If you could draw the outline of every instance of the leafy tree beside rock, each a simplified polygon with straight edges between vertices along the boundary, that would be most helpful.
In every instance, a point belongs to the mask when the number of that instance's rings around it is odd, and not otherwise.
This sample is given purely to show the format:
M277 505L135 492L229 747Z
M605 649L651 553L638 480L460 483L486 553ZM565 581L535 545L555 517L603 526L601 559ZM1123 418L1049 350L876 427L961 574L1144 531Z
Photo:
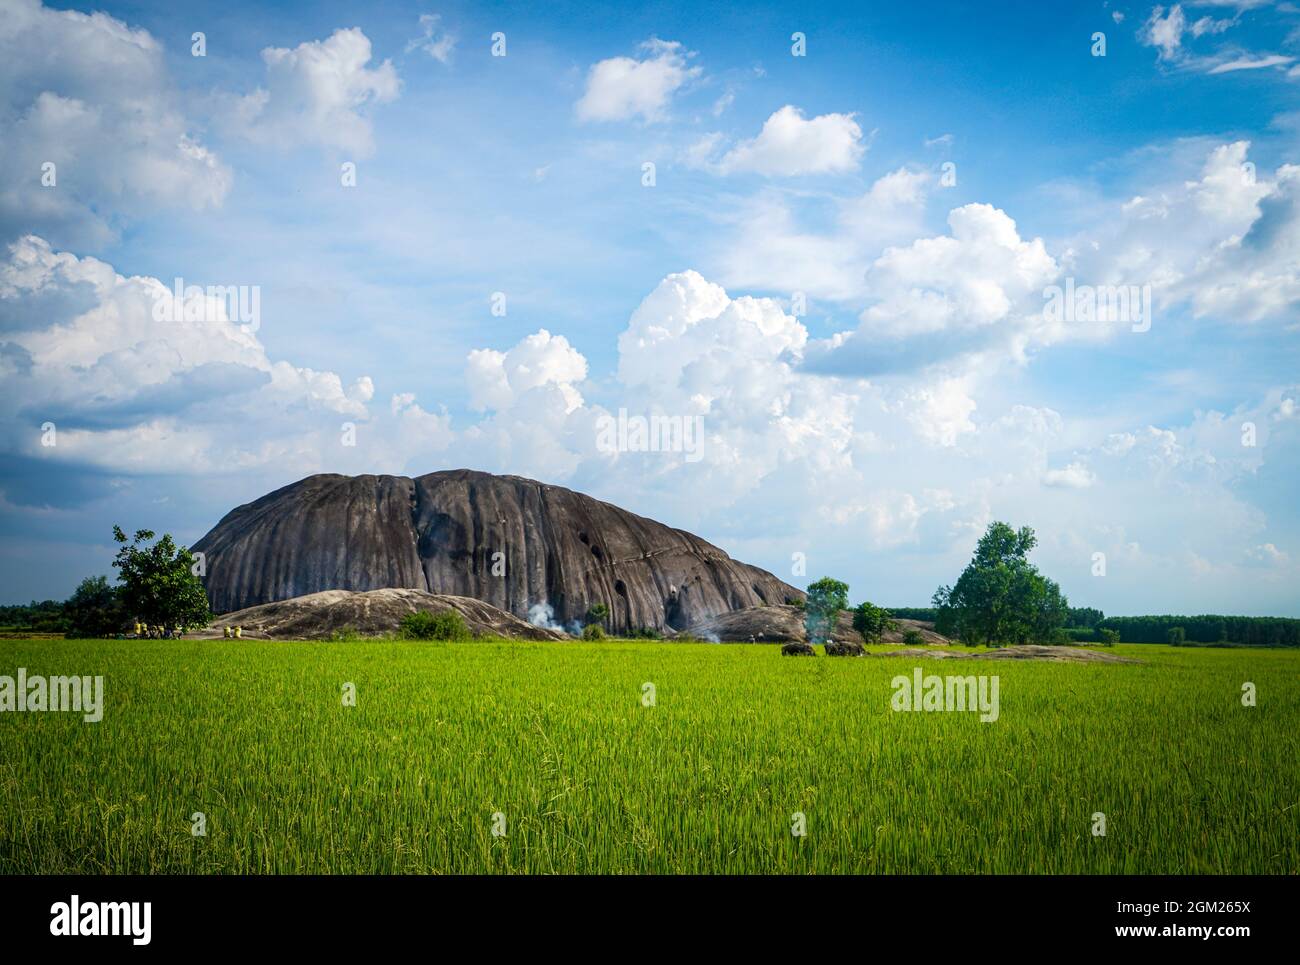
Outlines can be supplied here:
M848 608L848 596L849 586L845 583L828 577L824 577L808 586L805 607L805 627L809 643L822 642L830 638L840 611Z
M853 626L860 634L866 643L879 643L883 633L896 626L888 611L865 600L853 610Z
M168 533L149 546L155 535L151 530L138 530L130 541L119 526L114 526L114 540L121 545L113 564L118 571L120 599L127 615L150 626L161 626L168 633L207 626L212 617L204 587L195 572L195 558L186 547L177 547Z
M942 634L960 639L968 645L983 644L993 646L1039 642L1059 642L1061 629L1068 615L1068 602L1055 582L1043 576L1027 559L1037 542L1033 530L1027 526L1016 530L1002 522L993 522L979 541L973 558L954 585L941 587L935 592L932 603L937 607L936 628Z

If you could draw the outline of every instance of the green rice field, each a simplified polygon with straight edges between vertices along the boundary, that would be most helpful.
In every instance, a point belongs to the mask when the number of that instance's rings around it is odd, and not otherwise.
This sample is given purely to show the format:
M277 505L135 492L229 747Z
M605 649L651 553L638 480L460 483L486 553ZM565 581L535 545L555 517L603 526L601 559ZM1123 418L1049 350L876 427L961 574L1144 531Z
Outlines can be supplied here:
M0 713L0 873L1291 873L1300 871L1300 651L1121 645L1111 652L1143 661L1129 665L903 658L786 658L776 646L662 643L118 641L0 640L0 675L103 674L104 719L86 724L77 713ZM998 675L1000 711L995 723L968 712L894 712L890 679L920 665L927 674ZM1255 684L1257 706L1241 705L1245 682ZM344 706L345 683L355 686L355 706Z

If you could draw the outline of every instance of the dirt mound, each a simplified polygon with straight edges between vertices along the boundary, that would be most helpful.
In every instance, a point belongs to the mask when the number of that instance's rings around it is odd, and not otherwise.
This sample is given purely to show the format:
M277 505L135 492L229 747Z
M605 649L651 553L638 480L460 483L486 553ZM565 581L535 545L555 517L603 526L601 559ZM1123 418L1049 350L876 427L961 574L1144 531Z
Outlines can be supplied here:
M873 654L880 657L908 657L942 659L1035 660L1055 662L1088 663L1140 663L1141 661L1096 650L1067 646L1017 645L980 652L964 652L950 648L942 650L911 648Z
M682 635L721 642L771 642L806 641L803 610L791 605L772 605L747 608L724 613L688 627ZM901 643L905 632L910 629L918 632L926 645L949 645L952 641L935 632L932 624L919 621L897 619L898 629L883 634L882 643ZM842 612L831 635L832 642L839 644L862 644L861 635L852 627L852 613Z
M255 639L326 639L338 631L351 630L363 635L378 635L397 631L403 616L418 611L435 613L452 610L460 613L471 631L480 635L532 640L563 640L569 638L561 632L535 626L480 600L465 597L435 594L413 589L382 589L363 592L329 590L247 608L218 617L206 632L190 636L205 638L222 637L225 627L241 626L243 637Z

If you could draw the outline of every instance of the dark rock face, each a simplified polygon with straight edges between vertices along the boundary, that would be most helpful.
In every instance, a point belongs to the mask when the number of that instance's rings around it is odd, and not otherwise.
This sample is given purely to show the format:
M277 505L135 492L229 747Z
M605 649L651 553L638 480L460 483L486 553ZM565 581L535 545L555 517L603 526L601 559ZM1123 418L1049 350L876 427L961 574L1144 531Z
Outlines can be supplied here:
M332 589L355 590L406 588L479 599L524 619L535 604L549 604L559 625L581 619L592 604L603 601L611 612L605 627L618 634L640 629L678 630L730 611L803 597L803 593L765 571L731 559L725 552L697 537L576 492L518 477L454 469L418 477L315 475L233 510L191 548L206 553L206 587L214 611L220 613Z

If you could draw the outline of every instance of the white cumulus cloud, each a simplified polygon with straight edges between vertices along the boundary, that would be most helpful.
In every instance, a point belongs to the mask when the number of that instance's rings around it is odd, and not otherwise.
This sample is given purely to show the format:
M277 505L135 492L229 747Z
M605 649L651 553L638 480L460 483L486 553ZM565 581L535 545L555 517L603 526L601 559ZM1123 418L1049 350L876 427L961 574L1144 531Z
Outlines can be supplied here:
M788 104L775 112L766 120L758 136L735 146L722 157L718 167L724 173L751 172L769 176L788 176L851 171L856 168L864 151L861 128L851 114L830 113L806 119L798 108Z
M134 215L155 210L157 205L184 205L199 209L221 204L231 187L231 170L201 142L175 97L164 65L162 45L144 29L134 29L106 14L50 9L35 0L5 0L0 18L0 168L8 173L0 186L0 244L13 241L22 233L39 230L66 244L99 246L112 239L118 228L115 215ZM42 184L45 164L53 164L54 185Z
M574 108L578 119L584 121L611 121L624 120L639 116L646 121L658 121L664 117L672 96L689 81L702 75L702 68L688 64L693 53L686 51L680 43L653 38L640 45L641 58L621 56L602 60L592 66L588 74L585 92Z
M254 140L287 150L305 141L364 157L373 152L374 146L370 107L395 100L400 94L400 78L389 59L372 67L372 41L358 28L336 30L328 39L301 43L294 49L269 47L261 52L266 68L265 85L241 100L238 114L243 133Z

